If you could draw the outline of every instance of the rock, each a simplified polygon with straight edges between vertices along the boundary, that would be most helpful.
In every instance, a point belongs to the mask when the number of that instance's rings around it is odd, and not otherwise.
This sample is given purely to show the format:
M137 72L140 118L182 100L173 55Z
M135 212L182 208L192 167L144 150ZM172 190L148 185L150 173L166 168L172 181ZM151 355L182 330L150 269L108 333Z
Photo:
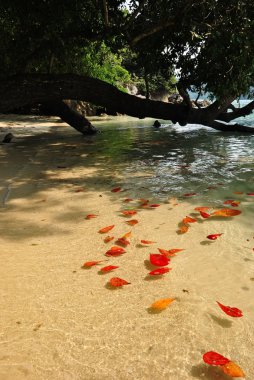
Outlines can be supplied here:
M4 143L10 143L11 141L14 137L15 136L11 133L8 133L8 135L7 133L2 141Z
M153 125L155 128L159 128L161 125L161 123L157 120L155 120Z

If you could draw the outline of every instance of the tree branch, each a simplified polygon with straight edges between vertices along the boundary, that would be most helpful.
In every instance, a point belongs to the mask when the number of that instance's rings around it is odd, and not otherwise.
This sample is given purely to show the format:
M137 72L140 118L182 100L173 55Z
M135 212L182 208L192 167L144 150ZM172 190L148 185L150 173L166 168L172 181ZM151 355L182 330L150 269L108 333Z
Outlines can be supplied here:
M244 117L250 114L251 114L254 109L254 101L251 102L245 106L240 108L236 108L233 106L234 107L232 112L229 112L223 113L217 117L217 119L222 121L229 122L239 117ZM233 109L231 107L231 106L229 108Z
M227 124L221 123L217 121L215 121L210 124L207 125L207 126L220 131L227 132L241 132L254 134L254 128L252 127L247 126L239 124Z
M137 36L133 38L130 42L130 44L132 47L136 45L139 42L147 37L159 32L160 31L176 24L171 20L163 23L159 23L159 24L146 30Z
M110 27L109 26L109 22L108 7L107 0L103 0L103 5L104 15L104 19L106 28Z

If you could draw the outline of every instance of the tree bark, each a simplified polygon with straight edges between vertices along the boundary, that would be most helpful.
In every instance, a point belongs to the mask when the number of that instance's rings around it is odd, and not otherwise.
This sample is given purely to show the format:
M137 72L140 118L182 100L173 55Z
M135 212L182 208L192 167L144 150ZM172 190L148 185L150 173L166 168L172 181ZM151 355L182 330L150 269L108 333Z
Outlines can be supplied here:
M37 74L10 77L1 82L0 93L0 112L7 113L13 109L33 104L53 103L58 104L56 108L51 111L63 118L68 123L73 126L82 133L86 133L90 127L81 115L74 115L74 111L67 110L61 103L63 99L72 99L81 100L111 109L117 112L131 116L140 118L151 117L157 119L171 120L174 123L178 122L180 125L193 124L202 124L216 129L233 131L244 130L238 126L214 123L214 119L218 119L219 115L225 111L234 100L230 97L219 102L217 101L208 107L199 109L191 108L184 104L172 104L148 99L144 99L122 92L115 87L107 83L97 79L71 74L59 74L55 75ZM253 133L254 128L246 127L246 131Z

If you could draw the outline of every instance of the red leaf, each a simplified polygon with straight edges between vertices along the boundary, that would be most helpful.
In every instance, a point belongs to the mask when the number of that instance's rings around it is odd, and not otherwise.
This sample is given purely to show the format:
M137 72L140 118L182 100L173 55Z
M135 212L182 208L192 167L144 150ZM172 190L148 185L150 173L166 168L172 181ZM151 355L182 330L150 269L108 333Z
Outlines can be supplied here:
M124 285L131 284L125 280L122 279L117 277L113 277L115 278L111 278L109 282L109 284L113 287L120 287Z
M247 193L248 196L254 196L254 192L249 192L251 193Z
M116 246L114 246L104 254L107 256L111 256L115 257L120 255L126 252L123 248Z
M114 188L110 191L115 193L121 191L121 187L118 187Z
M220 234L212 234L207 236L207 238L211 240L216 240L220 235L221 237L222 233Z
M211 351L210 352L206 352L203 356L203 358L204 362L210 365L221 366L226 364L230 362L230 360L219 354L215 352Z
M113 240L115 238L112 236L107 236L104 240L105 243L107 243Z
M138 223L138 220L134 219L124 222L126 223L133 226Z
M243 315L242 311L239 309L234 307L226 306L222 304L217 301L216 301L220 308L228 315L232 317L242 317Z
M141 243L147 245L155 243L154 241L142 240L141 239Z
M99 215L91 214L86 215L86 218L84 219L89 219L87 220L94 218L95 218Z
M100 233L105 233L113 229L114 227L114 225L110 225L112 226L108 226L103 228L98 231Z
M206 211L210 209L210 207L204 206L200 207L197 207L193 210L200 211L198 212L202 211L202 212Z
M209 216L211 215L203 211L199 211L201 216L206 219L207 218L211 217Z
M130 198L126 198L126 200L125 198L123 202L127 203L132 201L134 200Z
M150 254L150 263L155 266L164 266L168 265L168 264L170 260L170 259L164 256L165 255L155 254Z
M149 207L154 208L156 208L160 206L160 204L150 204Z
M232 199L229 200L227 200L222 203L225 204L230 204L235 201Z
M119 238L116 242L116 244L119 244L125 246L129 245L130 243L126 238L123 237Z
M186 216L183 220L182 222L185 224L197 222L197 220L188 216Z
M125 210L120 212L126 216L129 216L134 215L138 212L134 210Z
M119 266L109 265L110 266L106 266L100 269L101 272L109 272L115 269L119 268Z
M150 273L149 271L149 275L161 275L166 273L170 271L172 268L158 268L154 270L153 269Z
M103 262L103 260L101 261L93 261L85 262L82 266L82 268L88 268L96 265L102 262Z
M197 195L197 193L185 193L187 194L184 194L182 195L187 197Z

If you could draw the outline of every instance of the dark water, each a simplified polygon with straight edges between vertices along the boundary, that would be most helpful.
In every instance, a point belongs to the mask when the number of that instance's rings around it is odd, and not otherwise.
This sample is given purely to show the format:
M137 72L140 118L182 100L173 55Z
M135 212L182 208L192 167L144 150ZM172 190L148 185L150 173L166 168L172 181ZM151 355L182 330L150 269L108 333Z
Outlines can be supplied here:
M192 125L181 127L164 123L160 129L152 128L153 120L147 119L142 121L129 118L119 118L113 121L107 121L96 123L102 132L94 138L92 145L109 170L122 177L121 182L126 188L130 188L133 196L138 196L145 191L148 195L162 198L169 195L176 196L191 192L196 192L206 198L210 196L211 192L216 193L220 196L229 191L240 191L249 192L254 191L254 136L236 133L222 133L202 126Z

